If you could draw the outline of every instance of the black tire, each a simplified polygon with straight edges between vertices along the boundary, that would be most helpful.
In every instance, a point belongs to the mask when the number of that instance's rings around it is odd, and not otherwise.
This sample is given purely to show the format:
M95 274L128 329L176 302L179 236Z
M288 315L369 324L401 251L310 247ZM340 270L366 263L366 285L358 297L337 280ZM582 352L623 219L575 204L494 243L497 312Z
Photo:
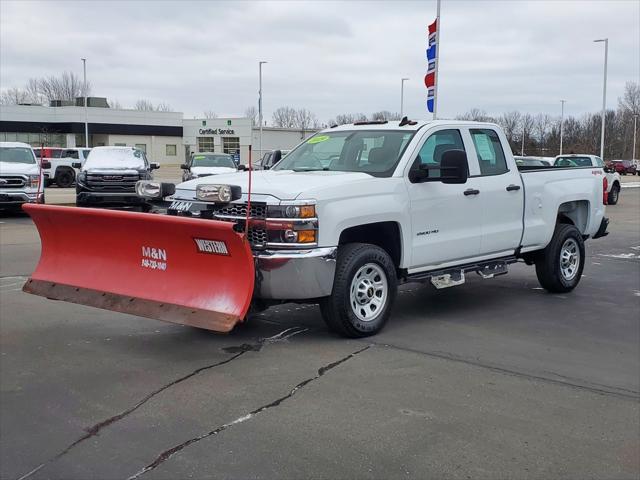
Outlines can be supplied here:
M359 243L354 243L339 246L335 277L331 296L321 299L320 306L322 315L326 323L331 330L345 337L356 338L364 337L376 334L383 328L388 319L397 294L397 279L395 266L387 252L375 245ZM383 285L386 280L386 293L384 287L377 289L372 287L359 290L355 287L366 285L368 274L374 278L380 278L379 282ZM368 304L361 304L355 299L352 308L351 295L352 286L354 286L354 298L362 298ZM361 283L351 285L357 273L361 279ZM371 314L371 320L362 320L358 315L363 315ZM381 298L382 305L378 307L374 297ZM382 279L379 273L383 273L386 278ZM360 313L356 314L354 309L359 309ZM371 264L375 267L366 267Z
M551 241L547 246L538 256L535 263L538 281L543 288L552 293L565 293L574 289L580 281L584 267L585 257L584 241L580 232L575 226L568 224L558 224ZM579 253L577 260L570 256L571 260L566 259L564 264L562 257L564 248L572 246L571 241L575 247L575 251ZM567 268L563 268L565 264Z
M618 203L620 191L620 187L618 183L616 181L612 187L607 197L607 204L610 205L615 205Z
M73 170L65 168L56 172L55 179L55 183L61 188L68 188L72 186L75 179L75 173Z

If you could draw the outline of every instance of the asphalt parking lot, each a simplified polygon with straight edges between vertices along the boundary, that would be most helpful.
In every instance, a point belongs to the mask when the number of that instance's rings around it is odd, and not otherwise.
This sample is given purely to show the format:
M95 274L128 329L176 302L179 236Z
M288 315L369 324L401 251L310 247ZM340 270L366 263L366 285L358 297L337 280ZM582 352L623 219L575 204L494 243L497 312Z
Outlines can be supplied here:
M619 205L606 209L611 221L609 237L587 242L588 256L581 285L570 295L550 295L539 288L533 269L518 263L509 274L489 281L472 276L464 286L437 292L428 285L403 285L389 324L379 336L363 340L346 340L327 333L316 306L286 305L259 314L227 336L142 318L52 301L22 293L21 286L37 263L40 246L36 230L28 217L17 215L0 217L0 477L10 479L328 478L510 478L632 479L640 477L640 188L624 188Z

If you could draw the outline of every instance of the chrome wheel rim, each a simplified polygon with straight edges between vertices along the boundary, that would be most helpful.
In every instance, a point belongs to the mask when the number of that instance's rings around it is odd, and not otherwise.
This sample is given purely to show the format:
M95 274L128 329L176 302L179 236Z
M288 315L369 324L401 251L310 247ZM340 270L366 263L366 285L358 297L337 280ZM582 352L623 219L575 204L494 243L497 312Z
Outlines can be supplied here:
M560 256L560 268L563 278L568 281L573 280L577 275L580 263L580 252L578 244L575 239L571 238L565 241L561 249Z
M371 322L381 315L385 306L388 294L388 283L386 275L384 271L379 265L372 263L368 263L359 268L352 280L350 288L350 304L353 312L360 321L367 322Z

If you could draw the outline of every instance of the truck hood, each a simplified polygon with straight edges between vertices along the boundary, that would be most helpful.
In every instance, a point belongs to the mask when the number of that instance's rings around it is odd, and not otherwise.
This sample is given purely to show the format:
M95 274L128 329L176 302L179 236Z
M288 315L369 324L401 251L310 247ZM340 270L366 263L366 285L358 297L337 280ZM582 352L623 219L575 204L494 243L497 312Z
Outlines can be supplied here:
M117 175L124 175L126 174L130 175L134 174L138 174L142 171L136 169L120 168L96 168L82 169L83 172L94 174Z
M37 175L39 172L39 166L36 164L19 163L11 162L0 162L0 175L13 175L18 174Z
M199 167L191 167L191 173L198 176L205 175L216 175L233 173L237 172L237 169L229 167L209 167L201 166Z
M288 170L267 170L265 171L253 171L252 176L252 194L270 196L282 200L294 200L302 194L313 194L320 189L343 185L353 188L356 182L369 180L375 178L365 173L355 172L321 171L305 172L295 172ZM248 172L243 171L232 174L217 175L213 178L205 177L185 182L177 185L174 198L187 199L194 199L197 185L214 183L240 186L244 195L248 190Z

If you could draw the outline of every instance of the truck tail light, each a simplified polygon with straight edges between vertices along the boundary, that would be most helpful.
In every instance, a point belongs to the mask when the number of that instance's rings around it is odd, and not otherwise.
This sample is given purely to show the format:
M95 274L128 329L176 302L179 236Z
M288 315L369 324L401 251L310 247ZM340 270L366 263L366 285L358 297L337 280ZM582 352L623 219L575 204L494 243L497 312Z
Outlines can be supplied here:
M603 178L603 204L606 205L608 204L608 195L607 191L608 187L608 181L605 175Z

